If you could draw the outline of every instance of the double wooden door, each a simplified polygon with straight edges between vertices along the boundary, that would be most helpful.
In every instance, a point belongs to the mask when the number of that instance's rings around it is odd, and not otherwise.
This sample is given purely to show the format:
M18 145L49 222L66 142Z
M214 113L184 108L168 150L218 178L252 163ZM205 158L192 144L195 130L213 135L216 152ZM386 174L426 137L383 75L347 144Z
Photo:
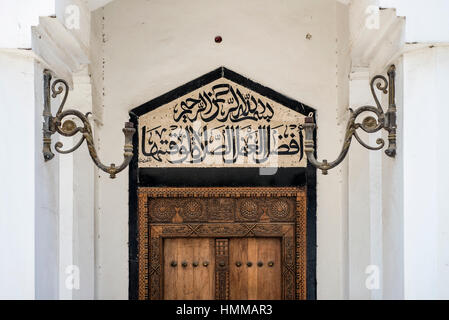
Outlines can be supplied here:
M164 240L164 299L173 300L208 300L215 299L215 286L219 284L222 271L229 274L223 281L228 281L229 299L234 300L277 300L282 298L281 288L282 284L281 269L281 238L232 238L228 239L206 238L174 238Z
M247 300L272 299L306 299L306 201L304 188L233 188L139 188L138 221L139 298L152 300L169 299L216 299L220 300L237 299Z

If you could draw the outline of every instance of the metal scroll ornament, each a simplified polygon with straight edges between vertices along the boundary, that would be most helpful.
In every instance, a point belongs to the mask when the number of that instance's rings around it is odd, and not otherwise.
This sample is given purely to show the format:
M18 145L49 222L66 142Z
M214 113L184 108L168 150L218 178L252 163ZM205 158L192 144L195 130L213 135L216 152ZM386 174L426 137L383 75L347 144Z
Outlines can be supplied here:
M110 175L110 178L115 178L117 174L125 169L129 164L133 156L132 138L136 130L131 122L126 122L123 131L125 136L124 155L124 159L121 165L117 166L113 163L109 166L104 165L99 158L94 143L92 128L88 118L90 113L84 114L79 111L72 109L63 111L67 99L69 87L66 81L59 79L52 82L52 77L50 71L44 70L44 107L43 116L44 120L43 127L43 153L45 161L49 161L55 156L51 149L51 135L58 133L63 136L70 137L80 134L80 139L72 148L64 150L62 142L57 142L54 147L56 151L62 154L67 154L75 151L86 141L89 152L92 159L96 166ZM63 93L61 104L55 116L52 115L51 108L51 98L55 98ZM83 123L78 127L77 122ZM71 120L74 118L80 121ZM68 117L72 118L64 120Z
M339 155L335 161L329 162L326 159L321 162L317 160L315 156L314 133L316 126L314 122L313 114L309 114L305 119L304 129L305 131L305 152L310 163L317 168L321 170L324 175L327 175L329 170L337 166L343 161L347 154L353 137L364 147L370 150L381 150L385 145L384 139L376 139L377 146L371 146L364 142L360 137L357 131L359 128L368 133L374 133L383 129L388 132L388 147L385 152L390 157L395 157L396 153L396 128L397 130L395 95L395 81L396 69L393 64L388 71L388 81L385 76L379 75L375 76L371 81L370 85L372 94L376 103L376 107L372 106L363 106L355 110L350 109L350 116L346 130L343 147ZM376 88L385 94L389 94L389 106L385 114L376 92ZM359 115L366 112L373 114L364 118L361 123L357 122Z

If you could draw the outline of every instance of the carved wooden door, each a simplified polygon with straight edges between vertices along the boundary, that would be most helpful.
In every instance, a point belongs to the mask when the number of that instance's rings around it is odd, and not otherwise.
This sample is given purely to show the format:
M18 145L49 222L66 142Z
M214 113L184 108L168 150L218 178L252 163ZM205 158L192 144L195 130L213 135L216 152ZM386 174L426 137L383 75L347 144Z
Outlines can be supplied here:
M230 300L276 300L281 299L281 239L277 238L245 238L223 239L201 238L173 238L164 240L164 300L211 300L220 297L221 293L225 299L228 290ZM215 284L219 288L223 288L223 292L219 292L216 298ZM219 281L228 281L228 284L222 285Z
M164 299L216 299L220 300L237 299L247 300L306 299L306 213L305 188L249 188L139 188L139 298L155 300Z

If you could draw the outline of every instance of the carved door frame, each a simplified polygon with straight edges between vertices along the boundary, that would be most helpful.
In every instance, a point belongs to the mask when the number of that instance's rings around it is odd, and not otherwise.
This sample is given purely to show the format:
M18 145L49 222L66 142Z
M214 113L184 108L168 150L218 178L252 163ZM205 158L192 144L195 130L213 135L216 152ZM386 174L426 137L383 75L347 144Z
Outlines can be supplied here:
M223 238L268 237L282 238L282 250L281 254L282 266L282 298L286 300L306 299L307 237L307 196L306 187L219 187L201 188L146 187L138 189L138 298L144 300L158 300L163 298L163 239L180 237L184 238L193 237ZM236 203L248 199L253 202L262 201L265 209L256 209L256 214L247 214L238 208L231 216L219 218L210 216L208 211L202 210L205 214L188 217L184 214L180 215L179 210L185 203L178 206L178 210L164 210L170 207L170 202L180 202L190 200L200 206L204 207L206 202L214 199L227 199ZM229 298L229 267L221 268L216 266L216 298L225 299ZM164 203L163 208L150 208L149 199L154 199L160 203ZM149 214L156 210L157 214Z

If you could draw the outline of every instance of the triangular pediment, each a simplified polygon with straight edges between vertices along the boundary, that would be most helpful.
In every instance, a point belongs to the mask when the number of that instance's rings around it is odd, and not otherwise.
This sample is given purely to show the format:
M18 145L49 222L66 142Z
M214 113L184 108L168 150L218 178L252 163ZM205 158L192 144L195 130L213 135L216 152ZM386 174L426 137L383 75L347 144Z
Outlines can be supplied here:
M303 135L301 127L305 117L314 110L299 102L295 101L223 67L221 67L133 110L138 117L139 147L139 167L224 167L228 166L245 167L304 167L307 163L303 149Z

